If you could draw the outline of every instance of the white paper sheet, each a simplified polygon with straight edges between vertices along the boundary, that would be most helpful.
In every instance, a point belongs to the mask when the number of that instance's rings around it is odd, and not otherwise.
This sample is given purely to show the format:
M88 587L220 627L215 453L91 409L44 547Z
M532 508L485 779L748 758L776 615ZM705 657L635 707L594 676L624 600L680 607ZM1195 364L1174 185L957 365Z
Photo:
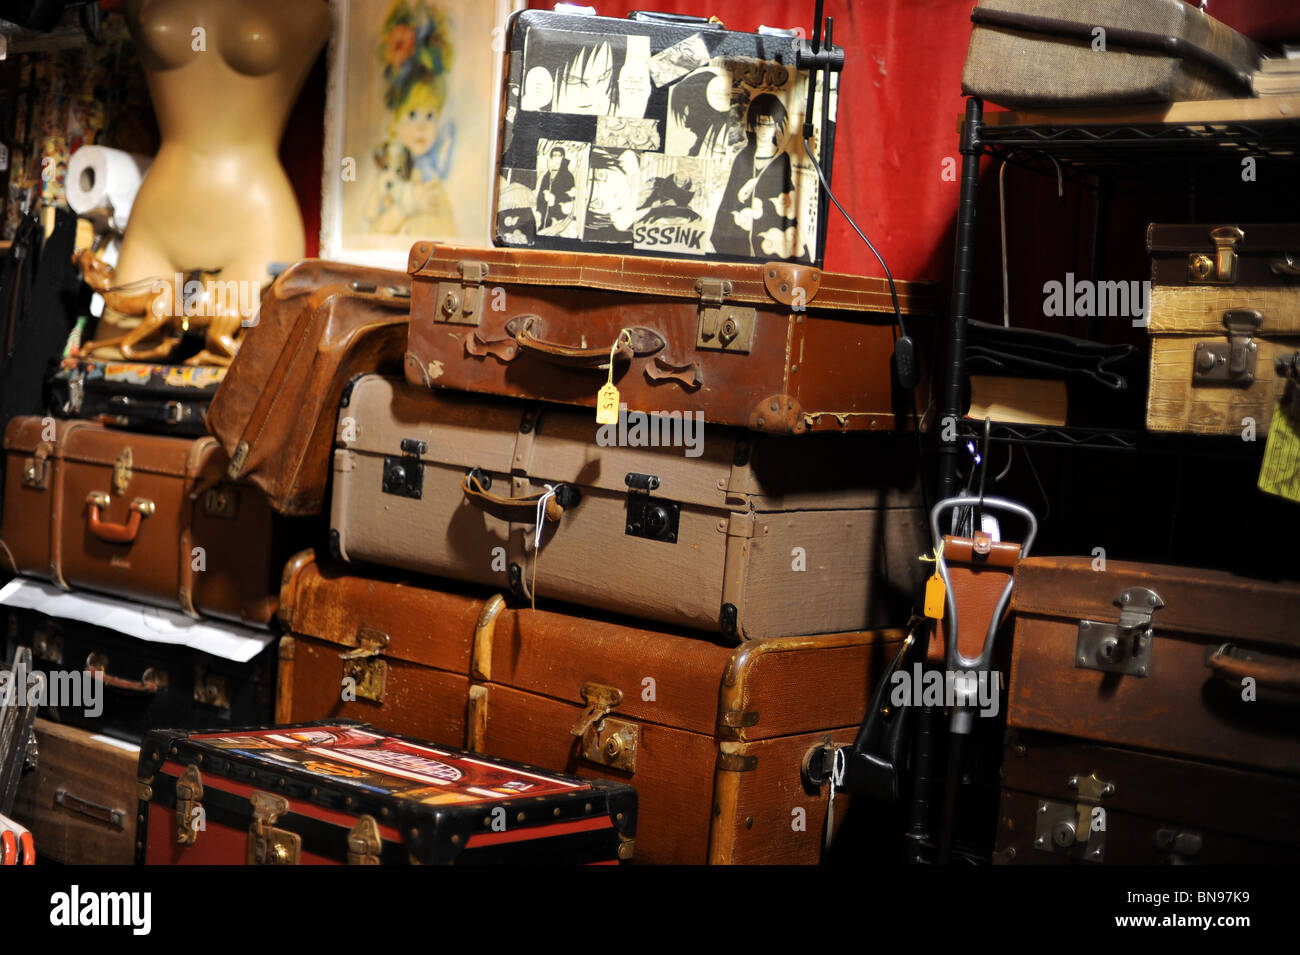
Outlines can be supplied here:
M0 589L0 604L37 611L49 616L80 621L103 627L150 642L184 646L218 657L241 663L250 661L274 639L274 634L233 624L194 619L180 613L85 592L66 592L51 584L19 577Z

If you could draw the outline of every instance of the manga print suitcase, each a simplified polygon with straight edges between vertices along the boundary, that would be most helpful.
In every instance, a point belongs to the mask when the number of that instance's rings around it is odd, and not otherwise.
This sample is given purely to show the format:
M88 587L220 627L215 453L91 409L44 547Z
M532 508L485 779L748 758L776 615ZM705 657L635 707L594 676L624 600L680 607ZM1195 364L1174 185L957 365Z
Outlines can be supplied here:
M507 76L496 201L496 244L543 249L751 261L781 260L819 265L823 261L827 202L801 136L807 105L807 72L796 69L796 37L738 33L706 19L638 13L624 20L528 9L513 15L507 31ZM829 100L821 96L826 80L819 80L811 148L830 180L838 77L831 72Z
M455 748L373 730L363 722L341 720L210 733L155 730L142 745L138 772L140 792L137 862L145 864L254 865L342 864L617 864L632 857L636 830L636 791L624 783L581 779Z
M1249 771L1087 742L1046 733L1011 731L1005 751L994 864L1032 865L1293 864L1300 842L1300 777Z
M411 321L404 373L411 384L594 407L599 389L610 379L630 411L663 414L699 414L708 422L780 434L816 431L872 431L912 427L913 397L895 382L891 360L895 335L891 293L884 279L827 273L786 263L736 264L522 250L479 250L419 242L412 249L408 267L413 277ZM925 356L939 306L934 284L898 281L897 286L905 327ZM923 417L929 404L929 375L923 358L914 403Z
M273 616L278 592L277 554L290 547L301 528L273 523L273 516L260 491L225 479L226 457L213 437L193 439L112 430L91 422L22 417L11 420L5 432L6 502L0 533L0 568L49 579L64 589L87 588L151 604L179 608L190 616L210 615L264 628Z
M305 553L287 566L279 613L287 635L282 639L277 722L355 717L397 733L461 741L468 748L582 776L627 781L638 789L637 861L656 864L751 863L811 864L823 859L830 790L802 782L802 760L827 737L851 743L878 677L898 650L901 630L756 640L737 650L696 634L510 605L500 597L440 582L361 575ZM836 798L833 827L847 839L856 821L842 792ZM339 693L351 677L355 700Z
M53 412L61 417L91 419L125 429L197 437L205 434L205 414L227 371L225 367L145 364L147 363L74 358L64 358L49 381L50 405Z
M355 380L342 411L335 459L330 531L335 556L486 585L527 598L568 602L677 626L723 633L735 640L899 625L907 619L923 575L918 556L927 549L913 442L908 435L816 435L800 438L759 435L736 429L680 429L680 447L657 431L655 441L599 435L587 412L412 388L401 380L368 375Z

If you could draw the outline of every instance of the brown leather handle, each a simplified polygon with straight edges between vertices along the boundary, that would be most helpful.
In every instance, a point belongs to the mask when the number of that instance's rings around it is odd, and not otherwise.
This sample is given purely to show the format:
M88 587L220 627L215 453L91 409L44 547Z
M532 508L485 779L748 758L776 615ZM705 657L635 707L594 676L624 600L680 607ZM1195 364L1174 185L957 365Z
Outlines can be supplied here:
M163 684L152 667L147 668L137 681L111 675L107 672L106 666L107 660L99 653L93 653L88 656L85 667L86 673L100 673L104 685L113 689L130 693L155 695Z
M87 499L89 529L99 540L110 543L133 543L137 537L143 518L153 514L155 507L154 502L137 497L130 504L131 516L126 524L103 521L100 516L100 509L108 506L109 496L102 492L92 492Z
M537 505L545 492L540 493L521 498L507 498L492 493L484 487L476 469L466 475L462 483L462 490L467 500L476 505L485 509L492 507L509 510L515 509L527 512L522 516L508 519L532 523L535 519ZM548 500L546 507L546 519L554 522L559 521L565 510L558 493Z
M1238 687L1247 678L1253 679L1257 686L1298 698L1294 702L1300 702L1300 660L1285 659L1276 657L1261 657L1255 653L1245 654L1240 651L1233 655L1231 644L1224 644L1206 658L1206 665L1220 678Z
M543 319L535 315L522 315L507 322L506 330L511 333L519 348L547 361L568 366L603 370L608 366L612 350L614 361L627 361L634 357L653 354L664 347L664 339L652 330L642 327L628 327L619 332L617 341L593 347L583 344L576 346L548 341L540 337Z

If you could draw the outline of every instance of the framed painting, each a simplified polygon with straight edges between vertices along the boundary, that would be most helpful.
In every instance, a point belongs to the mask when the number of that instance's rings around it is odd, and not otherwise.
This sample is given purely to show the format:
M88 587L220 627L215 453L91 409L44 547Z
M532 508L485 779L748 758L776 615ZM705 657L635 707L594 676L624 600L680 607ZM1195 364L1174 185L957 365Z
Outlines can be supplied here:
M524 6L522 0L332 0L333 23L326 104L320 247L322 258L404 270L409 249L417 239L490 247L494 221L492 210L505 30L510 13Z

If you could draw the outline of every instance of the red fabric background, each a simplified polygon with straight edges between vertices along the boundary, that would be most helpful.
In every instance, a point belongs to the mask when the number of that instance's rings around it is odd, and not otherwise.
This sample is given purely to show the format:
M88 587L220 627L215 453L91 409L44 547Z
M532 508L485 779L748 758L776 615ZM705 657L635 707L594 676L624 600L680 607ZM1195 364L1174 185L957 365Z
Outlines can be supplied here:
M950 280L958 183L942 178L944 158L958 159L957 121L965 106L959 84L969 36L972 0L827 0L826 14L835 18L835 42L846 49L846 61L841 80L833 188L837 196L876 245L897 277ZM282 155L302 205L309 255L317 253L325 71L322 59L308 80L286 132ZM590 0L601 16L623 17L634 8L719 17L731 30L754 31L760 25L812 28L813 0ZM1210 13L1227 24L1265 43L1300 40L1300 4L1293 0L1211 0ZM851 273L880 274L880 268L837 211L832 210L827 241L826 269ZM1049 227L1062 234L1072 228L1067 217ZM534 2L530 6L548 9L554 4Z

